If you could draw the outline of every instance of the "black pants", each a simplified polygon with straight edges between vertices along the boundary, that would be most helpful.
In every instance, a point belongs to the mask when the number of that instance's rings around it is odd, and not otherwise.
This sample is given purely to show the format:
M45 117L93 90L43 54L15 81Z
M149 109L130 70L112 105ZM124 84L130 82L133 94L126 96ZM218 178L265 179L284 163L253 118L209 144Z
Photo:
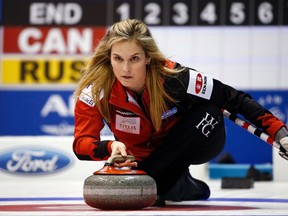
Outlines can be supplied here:
M148 175L152 176L156 182L158 195L165 195L173 186L188 167L192 164L201 164L209 161L218 155L224 147L226 137L225 132L223 116L222 112L216 106L209 104L205 104L190 111L175 125L174 125L169 134L159 146L144 160L138 163L138 168L146 171Z

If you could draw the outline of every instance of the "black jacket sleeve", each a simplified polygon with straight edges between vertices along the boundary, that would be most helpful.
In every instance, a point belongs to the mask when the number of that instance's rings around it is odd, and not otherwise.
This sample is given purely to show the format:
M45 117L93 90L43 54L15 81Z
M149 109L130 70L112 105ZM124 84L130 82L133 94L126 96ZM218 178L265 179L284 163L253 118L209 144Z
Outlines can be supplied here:
M186 97L189 101L190 106L196 106L200 104L207 103L212 103L216 105L221 109L225 109L230 112L234 114L240 114L247 120L251 123L260 128L266 132L274 138L276 133L281 127L285 127L285 124L276 117L268 110L261 105L248 94L244 92L227 85L216 79L211 78L211 95L207 98L200 97L195 94L191 94L188 90L189 86L189 82L195 81L189 77L191 76L195 76L195 73L200 73L192 69L186 68L183 72L179 74L178 79L184 88ZM183 94L181 97L183 98Z

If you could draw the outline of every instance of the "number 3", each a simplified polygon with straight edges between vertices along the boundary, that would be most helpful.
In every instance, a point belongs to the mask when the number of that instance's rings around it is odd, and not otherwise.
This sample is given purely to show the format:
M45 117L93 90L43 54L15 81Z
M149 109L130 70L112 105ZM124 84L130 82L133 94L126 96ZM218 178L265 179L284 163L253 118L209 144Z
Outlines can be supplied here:
M176 13L177 14L173 15L172 19L175 24L182 25L188 22L189 18L188 12L188 8L186 4L182 3L178 2L180 3L176 3L173 7L173 9Z

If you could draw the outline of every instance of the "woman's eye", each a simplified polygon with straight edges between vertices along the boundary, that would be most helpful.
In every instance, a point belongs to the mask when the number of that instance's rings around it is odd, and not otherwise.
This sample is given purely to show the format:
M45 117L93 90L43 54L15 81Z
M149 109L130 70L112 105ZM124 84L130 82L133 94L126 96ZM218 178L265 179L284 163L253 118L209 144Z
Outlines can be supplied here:
M136 61L140 59L139 58L138 56L135 56L131 58L132 61Z
M122 60L121 57L116 56L114 59L117 61L121 61Z

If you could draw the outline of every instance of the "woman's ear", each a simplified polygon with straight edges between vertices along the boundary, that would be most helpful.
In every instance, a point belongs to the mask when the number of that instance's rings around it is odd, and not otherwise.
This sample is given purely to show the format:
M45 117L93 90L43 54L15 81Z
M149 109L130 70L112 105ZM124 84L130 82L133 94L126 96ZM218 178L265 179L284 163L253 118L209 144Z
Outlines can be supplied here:
M150 65L151 59L152 58L147 58L146 63L146 65Z

